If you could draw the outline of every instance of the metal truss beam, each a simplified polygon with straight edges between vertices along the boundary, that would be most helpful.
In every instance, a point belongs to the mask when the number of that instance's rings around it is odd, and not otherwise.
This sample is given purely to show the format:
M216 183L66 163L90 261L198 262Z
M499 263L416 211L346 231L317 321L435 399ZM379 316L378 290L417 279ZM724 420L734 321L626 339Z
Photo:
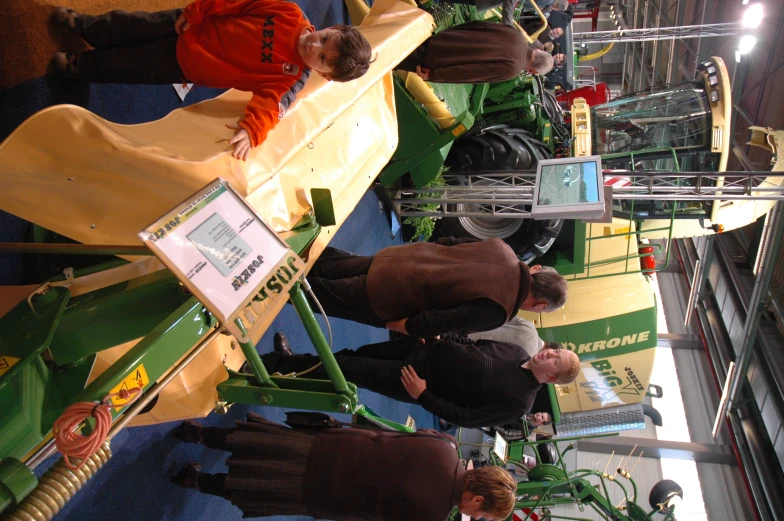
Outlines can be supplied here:
M670 27L660 27L633 29L622 29L610 31L602 31L574 34L574 44L587 43L632 42L655 41L671 39L681 39L711 37L730 36L737 34L740 26L737 22L727 23Z
M536 179L535 171L501 171L465 172L444 175L446 186L422 189L406 189L396 198L391 199L400 216L469 217L530 218ZM626 179L626 186L613 185L613 200L693 201L766 200L784 200L784 187L779 185L784 172L755 171L709 172L672 172L656 171L640 172L612 171L604 174L615 178L622 177ZM425 209L422 205L438 205L434 210Z

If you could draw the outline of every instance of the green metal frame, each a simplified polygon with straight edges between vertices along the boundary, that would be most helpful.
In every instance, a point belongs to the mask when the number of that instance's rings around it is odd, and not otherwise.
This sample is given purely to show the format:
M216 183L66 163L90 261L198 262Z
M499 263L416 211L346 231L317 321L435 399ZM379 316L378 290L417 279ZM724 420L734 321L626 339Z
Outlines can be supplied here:
M379 181L383 184L391 184L410 171L416 186L422 186L438 175L451 145L455 139L469 130L474 124L476 114L481 111L482 103L489 88L488 84L479 84L473 87L468 108L454 117L455 121L448 129L443 129L431 120L427 113L406 89L402 80L394 75L396 105L399 133L399 145L393 157L379 175ZM467 88L461 87L461 91Z
M22 461L38 446L50 438L52 424L70 404L83 401L100 401L129 376L138 374L142 365L146 374L145 391L218 326L217 320L196 298L185 293L178 281L170 272L165 270L73 298L65 287L43 287L27 301L21 302L0 319L0 359L10 366L0 377L0 512L24 498L38 484L35 475ZM239 342L253 374L245 375L228 370L228 379L217 387L219 394L225 402L255 404L351 413L358 407L357 386L346 382L298 282L290 292L290 297L325 367L329 380L270 376L251 342ZM321 232L314 213L304 217L284 239L295 252L303 253ZM86 385L98 352L137 338L142 339L92 382ZM76 278L122 265L126 261L113 260L75 271ZM71 255L91 250L90 246L63 244L45 248L55 253ZM127 250L101 247L92 252L99 255L112 254ZM389 428L405 431L405 426L376 418ZM320 214L329 218L331 205L322 200ZM359 416L376 417L370 412L361 410ZM126 410L113 409L115 419Z
M218 393L221 400L228 404L235 403L270 405L278 407L304 408L324 411L348 413L357 408L358 399L356 386L346 382L327 341L303 292L299 282L289 292L290 299L315 347L329 380L316 380L291 376L270 376L253 344L249 342L238 342L253 374L247 375L228 370L229 379L218 385ZM237 321L238 327L242 328L241 322Z
M607 521L651 521L656 511L647 512L636 503L638 492L636 483L631 476L625 478L631 486L631 495L627 488L620 480L622 475L614 470L612 475L588 469L580 469L570 472L565 465L564 455L575 446L570 443L565 450L561 450L559 443L570 442L599 437L617 436L618 433L568 437L530 441L518 441L509 443L507 460L502 460L494 453L490 451L490 460L492 464L500 466L512 465L527 474L529 480L518 482L515 510L530 509L529 513L521 521L529 520L536 509L548 508L547 517L552 520L559 519L579 521L589 521L581 517L560 516L548 509L559 505L577 504L582 511L587 505ZM553 464L543 463L537 450L533 451L537 461L537 465L530 469L522 463L525 447L535 447L542 444L553 444L559 460ZM613 505L609 499L608 481L619 487L623 493L625 503L622 507ZM674 507L671 512L665 514L662 521L674 521ZM598 478L600 488L595 487L587 478Z

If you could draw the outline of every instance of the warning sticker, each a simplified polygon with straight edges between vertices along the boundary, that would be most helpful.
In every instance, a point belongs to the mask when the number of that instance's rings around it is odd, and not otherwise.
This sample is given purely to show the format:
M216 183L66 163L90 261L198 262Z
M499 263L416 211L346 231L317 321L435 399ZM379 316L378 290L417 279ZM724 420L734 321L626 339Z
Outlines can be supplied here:
M0 376L1 376L13 367L20 359L15 357L7 356L0 356Z
M137 368L130 373L127 377L110 391L111 394L118 393L123 390L130 391L137 388L142 388L150 382L143 364L140 364ZM112 404L118 406L126 404L135 398L136 393L131 393L125 398L118 396L113 396L111 399Z

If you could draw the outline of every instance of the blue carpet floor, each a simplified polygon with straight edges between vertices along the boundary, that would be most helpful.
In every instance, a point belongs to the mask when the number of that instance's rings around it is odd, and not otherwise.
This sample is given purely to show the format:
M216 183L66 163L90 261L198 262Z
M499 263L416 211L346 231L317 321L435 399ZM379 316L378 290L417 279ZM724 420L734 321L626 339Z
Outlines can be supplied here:
M224 472L226 454L198 446L178 443L168 434L175 424L163 424L158 426L130 428L120 433L112 442L114 457L55 519L87 521L223 520L241 519L240 511L225 500L179 489L168 481L168 477L189 461L200 461L207 472ZM4 139L25 119L41 109L55 104L68 103L80 105L111 121L129 124L151 121L162 117L174 109L214 97L222 91L197 86L182 103L171 86L87 85L49 77L32 80L0 91L0 140ZM336 246L362 254L371 254L384 247L402 242L399 235L393 239L378 199L369 191L331 243ZM402 422L411 414L419 427L430 428L434 427L434 417L420 407L391 400L362 389L359 400L387 418ZM257 346L260 352L271 351L273 332L280 330L288 335L295 350L302 353L314 351L292 307L287 305ZM388 340L387 331L333 319L335 350L345 347L354 348L369 343ZM321 28L347 21L342 1L297 0L314 25ZM275 422L284 419L283 411L273 408L234 406L225 416L211 415L203 421L209 425L228 426L252 409ZM0 285L19 284L24 280L25 272L19 255L0 254ZM0 241L8 242L24 240L27 223L7 213L0 212ZM40 474L54 462L52 458L36 470Z

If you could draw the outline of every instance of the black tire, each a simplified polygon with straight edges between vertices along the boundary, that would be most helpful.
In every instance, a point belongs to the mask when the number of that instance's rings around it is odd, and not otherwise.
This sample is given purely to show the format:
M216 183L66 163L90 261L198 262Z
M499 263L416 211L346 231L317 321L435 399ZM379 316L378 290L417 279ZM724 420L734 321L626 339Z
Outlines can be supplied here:
M464 182L458 174L462 172L477 172L491 170L534 170L539 160L550 158L549 148L529 132L504 125L497 125L463 137L454 143L445 161L448 179L454 183ZM524 262L529 263L541 256L551 247L563 225L563 219L546 220L458 217L438 219L432 239L451 236L460 238L467 237L482 239L497 237L507 242ZM455 211L462 205L449 205L448 210Z
M649 497L649 502L652 508L657 511L665 514L670 512L671 508L670 502L677 497L683 499L683 490L674 480L661 480L652 488Z
M541 463L554 465L558 463L558 453L556 447L554 443L543 443L536 446L536 449L540 457ZM541 436L537 439L542 439L546 436Z

